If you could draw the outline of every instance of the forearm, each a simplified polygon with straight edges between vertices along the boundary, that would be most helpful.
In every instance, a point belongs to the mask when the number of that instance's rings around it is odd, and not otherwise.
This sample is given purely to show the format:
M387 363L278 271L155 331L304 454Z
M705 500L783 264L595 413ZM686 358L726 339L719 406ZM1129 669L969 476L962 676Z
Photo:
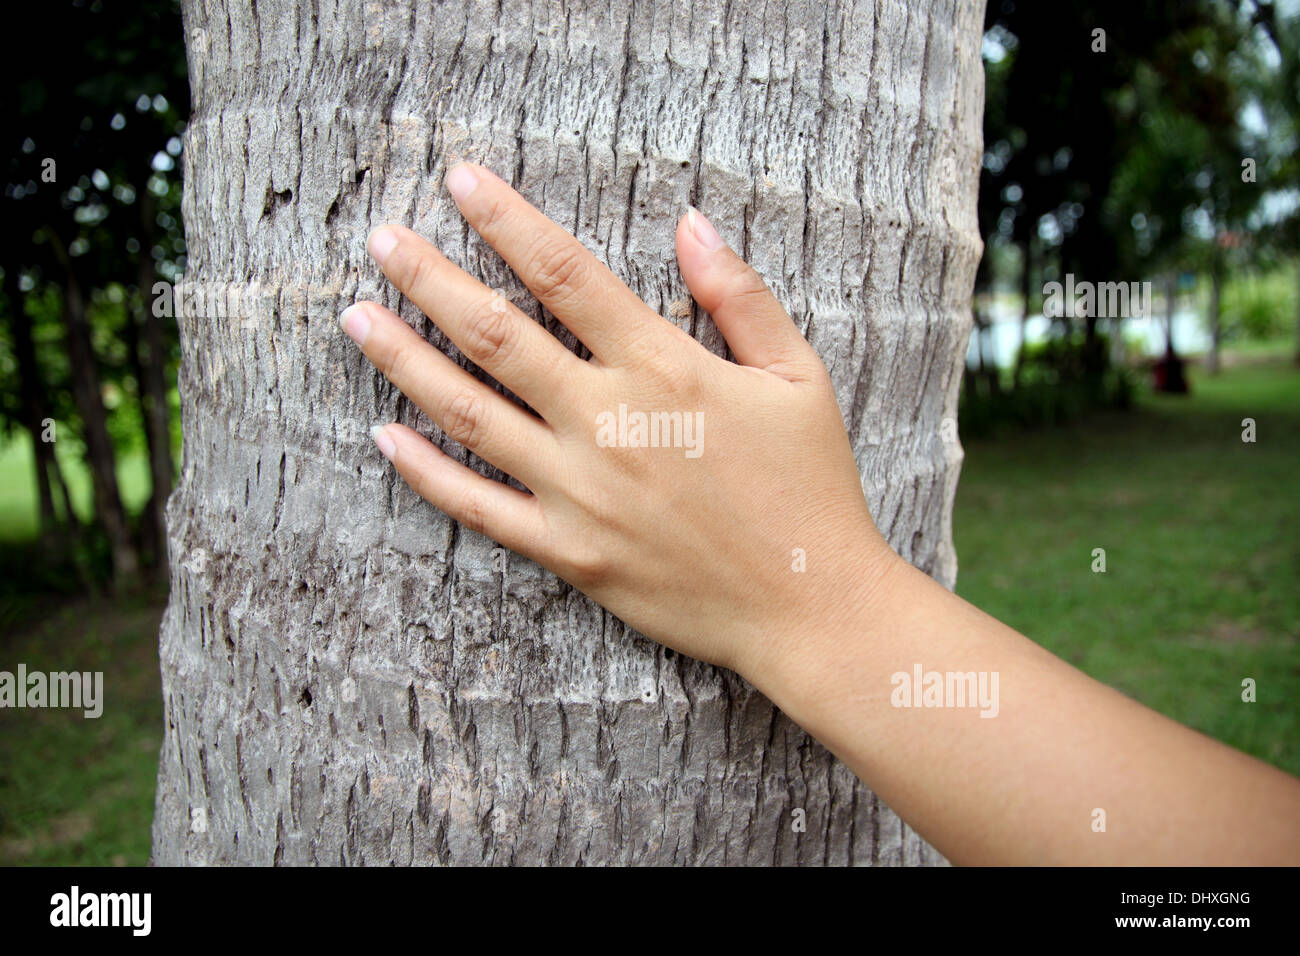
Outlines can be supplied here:
M853 595L858 608L852 624L812 630L781 664L754 678L785 712L839 756L878 795L955 863L1283 864L1300 862L1300 781L1170 720L1093 680L948 591L895 557L873 585ZM983 675L985 689L996 687L996 700L928 706L907 694L917 665L925 672ZM1105 831L1094 830L1098 810L1104 811Z
M529 405L527 410L490 388L377 303L358 303L343 314L343 328L387 376L451 438L514 478L527 492L484 477L402 424L375 429L376 445L414 489L453 518L550 568L641 632L689 655L738 670L837 754L910 823L956 862L1296 862L1300 857L1300 782L1169 721L1093 681L948 592L890 552L872 522L830 377L822 361L764 284L695 209L679 221L676 240L680 269L697 304L712 317L739 364L725 361L658 316L575 240L487 170L465 163L449 171L446 184L468 220L593 354L585 362L500 295L466 274L410 230L385 226L372 234L368 247L399 290L426 311L464 356ZM919 668L924 671L997 677L996 705L928 707L925 695L896 707L894 678ZM680 421L672 443L602 433L601 421L630 407ZM1105 813L1106 831L1094 831L1097 810Z

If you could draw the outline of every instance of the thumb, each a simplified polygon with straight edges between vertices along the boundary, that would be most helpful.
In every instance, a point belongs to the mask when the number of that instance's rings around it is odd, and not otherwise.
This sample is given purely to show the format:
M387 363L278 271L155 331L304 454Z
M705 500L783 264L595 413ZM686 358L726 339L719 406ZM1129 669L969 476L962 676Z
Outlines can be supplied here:
M676 233L676 243L679 265L689 290L702 309L709 313L740 364L761 368L791 380L806 380L820 365L820 359L758 274L726 245L710 222L695 207L689 207L688 212L679 222Z

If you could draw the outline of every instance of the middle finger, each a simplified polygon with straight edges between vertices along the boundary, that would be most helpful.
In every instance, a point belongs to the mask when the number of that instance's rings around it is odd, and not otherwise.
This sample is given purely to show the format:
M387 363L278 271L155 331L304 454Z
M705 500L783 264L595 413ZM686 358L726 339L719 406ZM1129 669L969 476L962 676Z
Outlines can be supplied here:
M594 371L541 326L504 298L450 262L431 244L403 226L383 226L370 235L369 250L388 278L441 328L464 355L520 397L552 424L570 404L566 396L585 392L580 383Z

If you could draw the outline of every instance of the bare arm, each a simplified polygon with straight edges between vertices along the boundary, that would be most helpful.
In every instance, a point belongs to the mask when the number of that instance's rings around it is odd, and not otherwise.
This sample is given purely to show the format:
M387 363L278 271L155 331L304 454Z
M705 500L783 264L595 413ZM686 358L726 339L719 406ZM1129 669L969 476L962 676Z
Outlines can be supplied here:
M971 864L1280 865L1300 863L1300 781L1159 714L1092 679L950 592L897 558L859 610L857 627L819 631L798 663L780 669L757 685L797 722L837 754L894 809L954 862ZM918 663L925 673L997 676L992 710L980 699L964 707L899 706L905 689L919 695L915 681L889 683L893 674L913 675Z
M377 445L418 493L455 519L548 567L648 636L689 655L737 670L834 752L903 817L955 862L1300 863L1300 781L1172 722L1092 680L950 593L894 555L871 520L827 371L775 298L697 212L682 217L676 237L679 264L692 294L724 334L738 363L724 362L652 311L575 240L485 169L461 164L446 179L465 217L594 355L582 362L538 325L405 228L384 227L372 234L369 247L388 277L441 327L466 356L527 402L535 415L481 384L377 303L360 303L343 314L343 326L375 364L451 437L519 480L529 494L489 480L447 457L417 433L394 423L375 430ZM945 685L938 706L925 706L925 686L903 688L918 666L921 671L997 680L996 709L954 705ZM805 555L806 573L791 571L795 548ZM1106 830L1094 831L1095 810L1105 811Z

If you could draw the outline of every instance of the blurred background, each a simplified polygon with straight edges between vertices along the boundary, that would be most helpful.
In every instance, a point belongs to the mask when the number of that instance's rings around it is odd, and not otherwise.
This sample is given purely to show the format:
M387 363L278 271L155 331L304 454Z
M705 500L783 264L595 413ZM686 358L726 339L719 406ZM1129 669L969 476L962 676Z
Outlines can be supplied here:
M1098 678L1183 722L1290 771L1300 773L1300 494L1300 0L1131 0L1116 2L989 0L983 50L988 85L979 217L986 247L975 290L974 322L961 400L960 435L966 450L954 521L961 568L958 592ZM63 710L0 712L0 864L146 864L161 721L156 634L166 595L162 511L179 463L176 326L154 288L185 273L179 158L189 99L179 7L168 0L49 2L13 11L10 31L46 64L34 70L15 57L4 64L3 290L0 294L0 669L104 670L108 703L97 721ZM1116 318L1105 307L1058 309L1053 285L1123 283L1149 289ZM1257 703L1242 703L1242 679L1257 680Z

